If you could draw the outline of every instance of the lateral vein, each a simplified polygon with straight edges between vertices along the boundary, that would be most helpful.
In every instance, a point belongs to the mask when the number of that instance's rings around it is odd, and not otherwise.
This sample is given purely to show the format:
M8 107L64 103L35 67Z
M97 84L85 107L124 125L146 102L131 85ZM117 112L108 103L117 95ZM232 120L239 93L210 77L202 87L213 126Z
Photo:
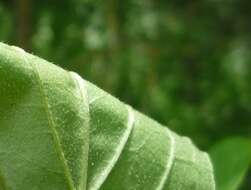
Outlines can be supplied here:
M96 190L100 189L100 188L106 180L119 159L126 144L129 138L133 128L135 120L135 117L132 108L129 106L127 106L128 114L127 128L122 138L121 139L119 144L116 149L113 157L110 161L110 163L106 169L104 170L103 171L99 179L95 182L91 188L90 186L90 190Z
M175 140L171 133L168 129L166 129L168 136L170 140L170 147L169 156L167 161L166 170L165 170L163 175L157 188L156 189L156 190L160 190L164 189L164 187L165 183L169 176L174 163L175 157Z
M86 108L89 116L89 112L88 96L86 88L86 84L85 84L83 79L77 74L73 72L69 72L69 74L72 79L76 84L78 87L79 91L81 95L82 103L86 105ZM86 183L87 179L83 179L80 184L80 188L83 188ZM84 178L84 172L89 172L83 170L81 174L81 178ZM88 143L87 150L85 151L89 152L89 141ZM82 167L83 167L85 163L82 163ZM88 139L89 137L89 132L88 134ZM87 118L89 119L91 117ZM89 130L89 125L88 128ZM88 163L88 158L87 161ZM84 91L83 89L84 87ZM82 104L81 106L83 106ZM85 159L84 161L86 161ZM89 124L89 121L88 122Z

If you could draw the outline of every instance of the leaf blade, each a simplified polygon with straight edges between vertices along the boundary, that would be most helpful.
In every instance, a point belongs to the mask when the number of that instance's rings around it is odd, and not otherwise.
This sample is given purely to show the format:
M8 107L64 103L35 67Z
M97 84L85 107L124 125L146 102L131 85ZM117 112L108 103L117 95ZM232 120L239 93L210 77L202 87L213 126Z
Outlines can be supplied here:
M36 187L42 189L83 189L83 176L85 162L82 160L89 155L83 155L83 147L86 146L87 136L84 131L78 134L73 134L67 126L75 127L74 133L78 132L88 127L86 120L87 115L86 108L83 104L83 100L74 98L74 100L71 99L74 93L78 96L79 90L72 79L67 72L38 58L28 54L17 48L8 46L1 44L0 49L1 68L0 72L1 84L1 113L1 131L7 130L5 136L1 136L2 138L0 144L2 150L6 150L6 143L11 145L15 151L8 151L8 156L4 153L0 159L1 165L6 180L10 180L7 184L9 189L31 189ZM49 75L49 70L58 72L57 79L65 82L55 86L56 81L55 74ZM20 174L16 176L14 171L17 167L27 175ZM14 130L11 138L8 138L11 130ZM64 134L71 134L71 140ZM11 107L12 111L5 110ZM60 89L68 89L66 92ZM67 112L61 112L64 108ZM60 102L64 98L63 104ZM53 75L54 80L50 79ZM70 148L74 145L74 149ZM18 146L20 150L16 150ZM14 158L8 160L9 157ZM32 180L28 179L32 176ZM34 161L34 164L29 163ZM71 98L65 99L70 96Z
M182 190L215 190L212 166L207 154L199 151L189 139L179 136L160 124L126 105L99 88L84 80L75 73L70 73L39 58L26 53L18 49L0 43L0 103L0 157L1 185L10 190L16 190L36 188L40 190L49 189L82 190L86 189L95 190L101 189L106 190L116 189L127 190L177 189ZM18 168L18 172L14 172Z
M208 157L205 153L202 153L194 147L190 140L176 135L156 122L141 114L135 111L134 110L135 120L135 124L129 137L125 147L118 160L114 165L109 175L103 184L100 189L140 189L196 189L215 189L212 166ZM113 119L120 117L115 115L118 110L113 104L119 104L119 108L127 106L120 102L93 85L87 82L88 86L88 94L92 94L90 100L91 121L97 121L102 117L107 119L105 126L102 122L98 122L94 124L91 122L91 127L95 130L90 132L92 140L97 137L100 138L100 135L96 133L95 127L99 127L106 131L113 130L119 130L117 126L127 122L125 118L120 124L114 123ZM102 142L96 144L94 142L90 144L91 151L98 152L98 149L109 149L109 144L107 144L102 148L98 148ZM91 160L96 156L90 156L90 163L93 163L93 168L97 164L95 160ZM100 116L94 111L97 110L106 116ZM177 150L175 150L174 139L179 146ZM184 146L189 148L194 152L185 151ZM89 174L92 173L92 167L89 163ZM180 160L190 163L181 165ZM199 180L203 175L205 180L201 182ZM188 172L184 171L183 167L188 167ZM104 163L100 168L105 168L107 167ZM193 169L195 174L193 175L190 174ZM88 188L92 189L90 182ZM177 177L175 171L179 173ZM105 109L104 107L108 107L110 109ZM177 168L177 166L182 166L181 168ZM102 163L100 159L98 163ZM117 114L122 116L122 113ZM99 121L105 121L102 119ZM126 112L125 110L121 112Z

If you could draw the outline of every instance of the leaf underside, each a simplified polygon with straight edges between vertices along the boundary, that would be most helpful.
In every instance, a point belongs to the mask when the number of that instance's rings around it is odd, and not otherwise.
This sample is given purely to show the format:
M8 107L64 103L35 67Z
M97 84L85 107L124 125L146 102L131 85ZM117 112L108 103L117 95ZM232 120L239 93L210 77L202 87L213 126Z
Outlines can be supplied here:
M212 165L207 154L198 150L188 138L179 136L160 124L133 109L92 84L84 80L75 73L66 71L37 57L27 53L21 49L1 43L0 48L0 190L106 190L215 190Z

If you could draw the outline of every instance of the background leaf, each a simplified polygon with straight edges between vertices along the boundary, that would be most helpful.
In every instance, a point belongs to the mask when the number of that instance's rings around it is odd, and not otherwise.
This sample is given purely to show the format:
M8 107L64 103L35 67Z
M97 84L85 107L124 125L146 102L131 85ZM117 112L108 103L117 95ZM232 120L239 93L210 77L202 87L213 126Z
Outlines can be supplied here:
M245 175L249 168L251 163L251 140L247 138L237 137L233 137L224 140L216 144L210 151L210 155L214 166L216 183L218 190L237 190L240 185L244 179Z

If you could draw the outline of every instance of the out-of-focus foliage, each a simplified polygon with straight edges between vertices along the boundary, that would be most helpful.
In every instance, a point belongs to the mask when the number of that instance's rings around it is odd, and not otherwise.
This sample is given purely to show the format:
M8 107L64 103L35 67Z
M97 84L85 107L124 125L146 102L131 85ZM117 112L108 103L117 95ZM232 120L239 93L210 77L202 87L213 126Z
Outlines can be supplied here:
M138 109L167 125L178 133L190 136L198 146L206 150L222 139L231 136L242 136L250 138L251 132L251 56L250 52L251 32L251 3L247 0L203 0L199 1L165 0L109 0L105 1L83 0L45 0L41 1L23 0L0 0L0 40L20 46L65 68L74 71ZM242 190L251 188L251 173L246 178Z
M238 137L233 138L229 138L222 141L213 146L210 152L213 163L215 167L215 173L218 190L236 190L240 185L246 173L251 162L251 140L249 139Z

